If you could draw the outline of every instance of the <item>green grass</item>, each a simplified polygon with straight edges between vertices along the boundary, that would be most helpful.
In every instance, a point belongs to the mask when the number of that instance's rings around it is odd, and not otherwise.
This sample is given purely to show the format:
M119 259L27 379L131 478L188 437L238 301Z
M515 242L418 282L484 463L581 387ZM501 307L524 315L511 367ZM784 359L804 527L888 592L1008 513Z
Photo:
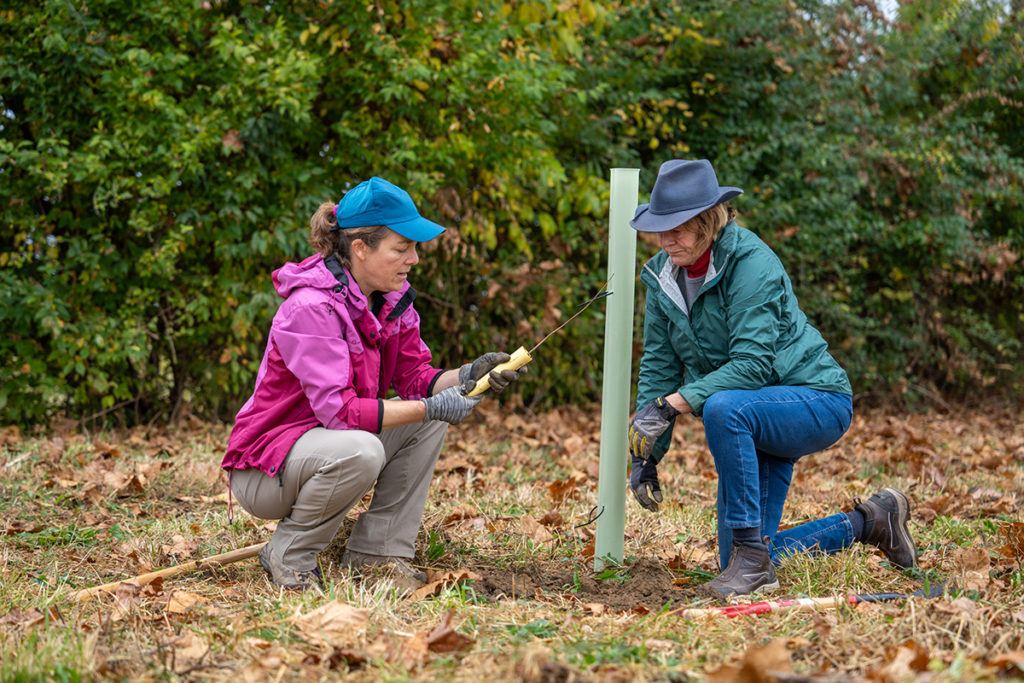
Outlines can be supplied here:
M856 547L832 556L793 555L777 569L781 588L773 597L826 596L865 592L909 593L930 586L972 580L944 598L735 619L685 620L674 609L702 605L694 589L717 574L714 468L694 421L677 430L673 452L661 467L666 502L657 514L642 510L627 497L624 561L607 560L599 573L585 554L597 524L585 524L596 501L596 480L585 474L594 456L564 453L556 446L564 421L555 416L536 416L543 448L525 448L515 434L471 424L453 430L452 439L473 464L454 472L438 468L418 545L417 562L436 570L469 569L483 579L447 586L431 598L409 602L388 580L366 581L339 569L335 563L352 518L320 560L328 581L325 595L280 592L268 584L254 559L170 579L139 594L74 602L76 590L266 540L267 526L236 507L230 521L216 466L226 437L225 429L153 433L127 444L125 434L100 435L121 456L105 459L88 437L72 436L60 452L33 438L0 450L5 495L0 501L0 548L0 662L0 681L79 680L229 680L492 681L549 679L701 681L721 666L738 666L753 649L785 638L791 668L798 674L899 680L898 672L886 669L909 642L917 648L911 675L929 674L935 682L1022 677L1022 670L993 663L999 655L1024 650L1017 616L1024 611L1024 571L1019 558L1005 556L1004 524L1018 520L984 490L1019 501L1024 497L1020 455L1001 469L975 468L969 460L903 463L906 444L893 436L888 416L866 417L837 447L800 461L784 520L790 524L852 507L853 496L865 498L883 485L903 487L917 503L951 491L957 503L930 521L911 524L921 552L921 567L900 573L869 547ZM903 416L936 443L933 453L972 453L983 442L989 451L1023 453L1017 419L973 414L959 419ZM328 650L306 639L292 620L336 600L371 611L365 628ZM409 653L451 613L454 630L469 639L469 646L454 652L426 651L416 660ZM105 489L101 471L120 473L160 466L141 491ZM525 535L522 517L540 518L554 509L563 519L546 542ZM960 552L985 550L990 563L979 575L965 575ZM579 477L577 495L557 504L551 497L550 482ZM481 517L445 522L456 509L478 511ZM186 556L170 553L177 536L192 544ZM196 601L186 612L170 609L174 597ZM31 609L53 614L49 622L29 623ZM173 456L146 442L177 444ZM946 480L938 486L928 467L942 468ZM189 633L201 644L193 651L181 645Z

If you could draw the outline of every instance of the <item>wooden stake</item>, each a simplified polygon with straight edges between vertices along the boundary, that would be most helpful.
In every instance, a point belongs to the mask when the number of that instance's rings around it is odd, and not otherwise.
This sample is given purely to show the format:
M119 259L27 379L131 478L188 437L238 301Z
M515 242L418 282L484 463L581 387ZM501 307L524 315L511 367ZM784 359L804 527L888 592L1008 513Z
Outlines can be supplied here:
M123 583L134 584L141 587L150 583L159 578L167 578L196 571L208 567L221 566L255 556L266 543L258 544L192 561L179 565L139 575L129 579L121 580L81 590L76 593L73 599L77 602L82 602L90 600L100 593L112 593Z

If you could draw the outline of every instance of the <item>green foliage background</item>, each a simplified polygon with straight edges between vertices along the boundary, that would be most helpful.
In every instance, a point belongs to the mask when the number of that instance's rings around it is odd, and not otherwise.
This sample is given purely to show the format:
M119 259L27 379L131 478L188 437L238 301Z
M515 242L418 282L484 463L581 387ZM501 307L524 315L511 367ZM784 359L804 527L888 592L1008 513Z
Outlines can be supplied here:
M0 320L0 422L44 425L55 416L130 423L176 417L184 410L229 419L250 391L276 301L268 272L309 252L305 227L315 207L373 174L408 188L423 212L450 227L418 266L419 306L437 361L450 367L484 350L529 345L601 286L607 240L608 168L640 167L642 193L650 190L658 165L669 158L711 158L723 183L742 186L741 221L773 245L789 268L804 307L847 367L860 400L949 403L1002 395L1019 401L1022 385L1024 206L1024 40L1019 6L983 0L909 0L890 21L869 0L780 2L391 0L376 2L153 2L47 0L0 11ZM590 312L544 349L517 398L529 409L599 399L603 317ZM655 253L645 243L638 260Z

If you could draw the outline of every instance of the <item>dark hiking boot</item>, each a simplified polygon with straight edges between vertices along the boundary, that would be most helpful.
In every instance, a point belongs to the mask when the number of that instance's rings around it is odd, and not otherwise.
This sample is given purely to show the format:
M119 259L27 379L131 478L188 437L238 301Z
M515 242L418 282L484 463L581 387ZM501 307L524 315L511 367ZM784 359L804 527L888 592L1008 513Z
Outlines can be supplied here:
M319 567L315 567L310 570L295 571L272 562L269 544L262 547L257 555L260 564L273 584L279 587L291 590L303 591L311 589L323 590L323 580Z
M877 546L892 564L902 569L915 567L917 558L916 547L907 527L910 514L910 506L908 498L902 491L892 488L886 488L872 496L865 503L855 498L855 509L865 516L865 531L860 542Z
M731 545L730 560L726 569L717 577L703 585L699 591L702 595L720 600L735 596L740 596L770 591L778 588L779 586L767 546L763 544L756 546L735 543Z
M341 558L341 565L363 574L376 572L389 577L400 588L405 591L411 592L425 585L427 577L425 573L414 568L407 558L368 554L346 549Z

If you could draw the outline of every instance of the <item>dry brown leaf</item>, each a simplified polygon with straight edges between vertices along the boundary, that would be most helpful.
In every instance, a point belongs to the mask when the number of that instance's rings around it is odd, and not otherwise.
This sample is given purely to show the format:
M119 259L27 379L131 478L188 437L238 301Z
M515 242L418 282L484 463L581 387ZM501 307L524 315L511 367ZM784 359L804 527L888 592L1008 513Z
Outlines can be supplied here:
M552 510L544 515L539 521L543 526L550 526L559 527L565 525L565 519L558 511Z
M578 481L576 477L569 477L563 480L557 480L549 484L549 494L556 506L571 498L577 497L578 493Z
M22 439L19 427L15 425L7 425L0 432L0 446L7 445L11 445L15 446L21 443Z
M426 639L428 649L432 652L444 654L471 648L475 641L469 637L457 632L451 624L455 611L453 607L445 614L440 623L431 630Z
M914 641L909 641L887 657L887 662L875 671L869 672L871 679L887 683L901 683L908 680L916 680L918 673L926 671L930 658L927 651Z
M479 581L482 577L467 569L459 569L438 572L431 570L427 571L428 583L416 590L409 596L408 601L413 602L421 600L439 593L445 588L452 585L469 581Z
M382 659L388 662L401 665L408 671L413 671L421 667L429 656L426 631L421 631L407 638L386 634L379 635L366 649L368 657Z
M4 528L4 535L14 535L22 533L35 533L41 531L44 527L40 524L14 519Z
M185 614L196 604L204 605L206 601L198 595L188 592L179 590L175 590L169 595L166 608L166 612L174 614Z
M62 622L60 614L55 607L51 607L45 612L37 608L22 609L20 608L15 608L0 618L0 624L16 625L28 628L42 624L46 622L49 617L49 622L58 623Z
M989 659L987 663L990 666L1006 671L1013 667L1017 668L1024 672L1024 651L1015 651L995 656Z
M962 620L972 620L978 617L981 611L981 607L974 601L965 597L961 597L950 601L940 600L935 602L934 606L937 611L956 617Z
M1000 534L1007 540L1007 544L999 550L1003 555L1014 559L1019 563L1024 562L1024 522L1018 522L1002 522L1000 526Z
M209 645L203 637L191 631L185 631L180 637L168 644L173 648L175 666L176 670L181 671L194 665L203 659L209 651Z
M193 553L198 547L198 543L179 534L172 536L172 545L162 545L161 549L166 555L181 558L191 557Z
M990 562L988 550L984 548L961 548L954 553L952 561L955 569L959 575L958 586L965 590L983 590L989 583L989 572Z
M446 516L444 520L446 526L458 521L473 519L481 517L481 513L476 506L469 504L461 504L455 508L455 510Z
M549 544L554 538L549 530L532 517L527 515L521 518L520 524L523 535L541 544Z
M774 680L773 673L792 673L789 644L789 640L785 638L776 638L763 646L749 648L745 653L739 665L726 665L714 672L708 673L707 680L711 683L767 683Z
M306 614L294 617L290 620L298 629L307 642L339 648L353 643L365 631L370 610L365 608L357 608L339 600L333 600Z

